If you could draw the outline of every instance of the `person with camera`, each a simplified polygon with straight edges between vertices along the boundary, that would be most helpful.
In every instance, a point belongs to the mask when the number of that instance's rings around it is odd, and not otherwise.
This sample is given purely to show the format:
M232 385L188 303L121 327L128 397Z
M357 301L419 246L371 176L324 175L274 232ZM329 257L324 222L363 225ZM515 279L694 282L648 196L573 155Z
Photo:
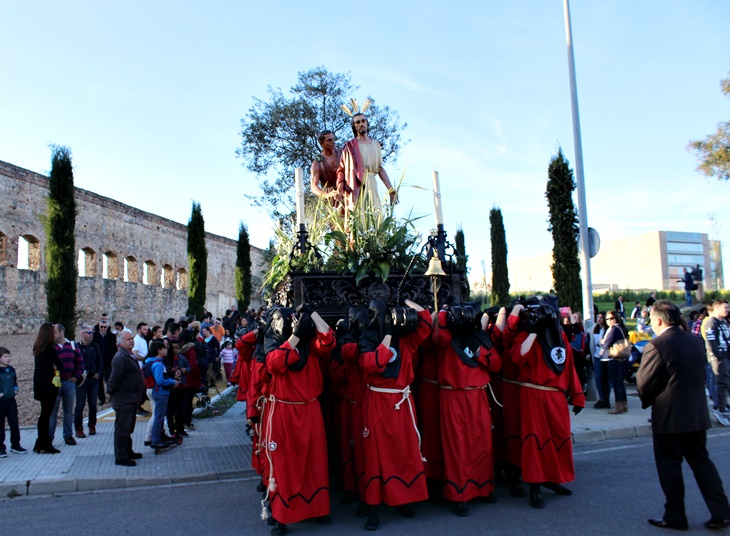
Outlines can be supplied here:
M427 499L428 495L414 405L411 399L410 385L414 379L414 362L418 356L418 348L431 334L431 316L424 308L409 300L404 301L407 307L387 311L385 303L379 300L372 300L369 309L369 323L359 341L360 363L363 369L367 386L363 408L363 431L365 454L365 501L369 507L369 514L365 526L366 530L376 530L379 525L379 508L382 503L396 507L404 517L413 517L416 513L409 504Z
M323 390L323 379L321 371L335 345L334 333L320 316L307 305L302 305L297 310L282 307L276 308L271 312L270 326L266 333L264 343L266 368L271 376L269 400L262 418L266 458L266 474L268 482L267 498L270 502L273 521L272 535L284 534L287 524L314 518L324 524L330 522L330 499L328 475L327 445L319 398Z
M572 495L571 491L560 484L575 480L568 398L573 406L573 410L576 415L585 407L585 397L573 363L572 352L566 337L559 324L556 299L542 298L537 306L532 306L527 310L520 304L515 305L508 321L510 328L518 330L511 353L512 361L519 366L518 378L520 390L521 434L522 449L521 454L522 479L530 486L530 504L535 508L544 508L541 486L551 490L560 495Z
M443 494L444 498L455 503L455 515L462 517L469 516L467 502L478 497L490 501L494 486L494 464L492 446L492 424L487 390L491 373L497 373L501 367L501 360L485 330L488 318L482 314L477 304L454 306L439 312L434 337L438 359L438 377L440 388L440 415L441 435L444 458Z

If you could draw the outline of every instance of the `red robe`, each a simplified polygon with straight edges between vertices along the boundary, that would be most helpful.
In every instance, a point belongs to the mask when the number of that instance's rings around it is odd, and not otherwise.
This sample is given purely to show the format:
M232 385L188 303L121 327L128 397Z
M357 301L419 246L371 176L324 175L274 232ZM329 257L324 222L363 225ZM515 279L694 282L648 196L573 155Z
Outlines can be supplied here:
M270 400L265 407L263 431L268 464L269 496L272 515L277 521L286 524L328 515L330 511L330 502L326 440L321 408L318 398L323 391L323 379L319 360L326 360L335 343L334 334L331 329L327 334L318 332L310 344L310 353L306 364L301 371L293 371L288 367L300 361L300 353L286 342L266 355L266 368L271 373Z
M252 332L248 332L237 340L235 347L239 354L230 382L238 385L237 394L237 401L248 401L248 393L250 378L251 359L256 345L256 335Z
M476 497L490 495L494 488L494 463L492 451L491 417L487 390L491 372L500 371L501 359L496 351L480 346L475 360L477 367L470 367L459 358L452 346L452 336L447 328L446 311L441 311L438 318L439 324L435 343L438 350L439 367L438 371L439 383L442 387L440 395L440 407L442 439L444 458L444 482L443 497L450 501L466 502Z
M353 459L357 493L363 499L365 495L365 449L364 445L362 411L366 388L364 373L359 362L360 356L357 343L347 343L342 346L342 356L347 368L348 379L346 397L350 405L350 426L342 431L346 433L349 429L348 438L353 448Z
M431 320L428 311L420 311L417 331L400 338L398 343L401 362L398 377L386 378L383 373L392 355L390 349L380 345L374 351L361 354L360 361L369 387L365 394L363 410L363 431L366 461L365 478L365 502L370 505L384 504L395 506L424 500L428 498L424 469L419 444L419 439L415 417L415 406L407 394L375 392L372 388L407 390L414 379L413 361L417 356L418 347L431 333Z
M247 418L254 423L254 434L252 438L252 468L260 475L265 478L268 478L267 467L267 461L261 439L263 426L262 417L265 410L265 402L269 395L269 384L271 377L266 368L266 364L252 359L250 372L249 387L247 391Z
M521 433L522 454L521 461L523 481L530 483L552 482L557 483L573 481L575 476L573 458L569 409L565 394L567 392L574 406L585 407L585 397L574 367L572 353L565 334L561 331L561 336L566 353L564 368L561 374L556 374L548 367L543 356L543 351L537 338L525 355L521 355L521 345L528 336L527 332L518 332L511 351L512 360L519 368L518 381L540 386L551 387L558 390L545 390L520 385Z
M504 460L517 467L521 467L522 453L521 416L520 405L521 387L515 383L518 379L519 367L513 361L512 351L518 332L519 317L509 315L508 323L502 336L504 351L501 372L502 380L502 399L504 455Z
M332 444L331 448L332 454L331 461L337 464L336 470L345 490L353 493L357 493L354 459L354 446L352 440L352 404L347 396L348 372L347 364L333 359L330 363L329 374L331 385Z
M441 439L441 433L439 404L440 390L438 379L438 360L435 348L428 338L419 349L422 356L419 372L418 387L416 399L417 412L420 416L419 423L419 430L421 434L421 451L424 458L424 467L427 478L442 482L444 461Z

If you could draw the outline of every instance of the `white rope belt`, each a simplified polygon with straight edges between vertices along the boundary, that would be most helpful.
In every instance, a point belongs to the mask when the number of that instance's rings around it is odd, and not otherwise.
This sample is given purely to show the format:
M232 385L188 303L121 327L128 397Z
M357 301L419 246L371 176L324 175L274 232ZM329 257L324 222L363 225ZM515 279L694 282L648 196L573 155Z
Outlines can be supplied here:
M401 390L397 389L381 388L368 385L367 388L373 392L389 394L401 394L402 396L401 400L394 405L394 410L399 411L403 402L407 402L412 420L413 427L416 433L418 440L419 454L421 450L421 436L418 429L410 397L411 390L409 386ZM363 431L363 436L366 437L370 434L366 425ZM422 461L427 461L422 454L421 455Z
M435 385L440 385L437 380L432 379L423 377L421 377L421 381Z
M492 398L495 402L495 403L501 407L504 406L497 400L490 383L485 385L480 387L474 387L456 388L446 385L440 385L440 388L449 390L460 391L484 390L488 389L491 394Z
M458 391L466 391L479 390L486 389L486 388L488 384L487 385L478 387L471 387L457 388L447 385L440 385L439 387L443 389Z
M525 382L521 382L504 378L502 378L504 382L510 383L524 387L547 391L554 391L561 392L561 389L555 388L556 387L543 386Z

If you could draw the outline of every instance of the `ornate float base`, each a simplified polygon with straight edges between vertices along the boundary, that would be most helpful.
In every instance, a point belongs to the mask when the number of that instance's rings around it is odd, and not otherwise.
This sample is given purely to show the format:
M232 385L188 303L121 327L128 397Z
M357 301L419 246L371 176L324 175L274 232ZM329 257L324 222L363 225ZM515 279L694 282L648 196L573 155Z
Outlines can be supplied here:
M276 295L276 304L293 307L306 302L314 308L331 325L346 315L348 309L353 306L366 305L374 298L385 301L389 307L402 306L405 299L411 300L425 307L434 307L433 284L431 278L421 274L412 274L404 279L403 273L391 273L385 282L379 278L367 277L356 284L354 276L327 271L313 271L307 272L291 271L278 287ZM438 294L439 303L461 304L464 296L465 282L465 273L460 270L455 270L441 279L441 284Z

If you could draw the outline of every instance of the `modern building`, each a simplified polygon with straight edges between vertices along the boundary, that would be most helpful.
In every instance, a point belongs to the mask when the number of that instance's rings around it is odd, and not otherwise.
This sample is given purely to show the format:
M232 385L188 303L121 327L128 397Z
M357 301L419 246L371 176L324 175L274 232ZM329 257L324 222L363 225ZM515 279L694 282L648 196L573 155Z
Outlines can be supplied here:
M682 268L690 269L697 265L703 270L705 290L724 289L721 243L710 239L706 233L667 231L654 231L648 233L602 243L599 252L591 261L592 280L594 292L623 289L683 290L682 277ZM538 257L516 260L510 263L511 292L547 291L553 286L551 273L552 255L546 254Z

